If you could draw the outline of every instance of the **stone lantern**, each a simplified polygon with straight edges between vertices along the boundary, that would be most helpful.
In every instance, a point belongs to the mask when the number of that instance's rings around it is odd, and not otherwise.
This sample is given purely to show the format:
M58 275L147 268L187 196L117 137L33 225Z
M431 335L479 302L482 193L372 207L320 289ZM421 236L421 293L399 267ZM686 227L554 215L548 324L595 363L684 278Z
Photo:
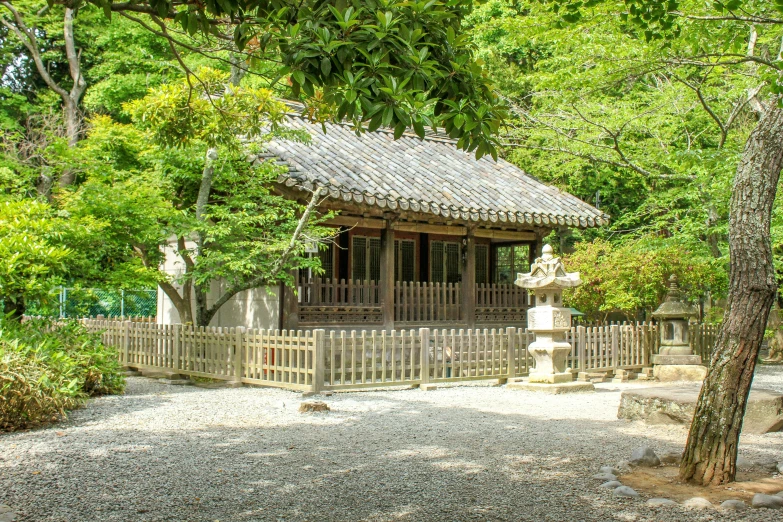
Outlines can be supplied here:
M682 301L682 294L679 288L677 276L672 275L669 280L669 288L665 300L652 315L658 323L660 332L660 349L658 354L652 357L654 376L663 381L690 380L703 380L707 370L701 365L702 361L700 355L694 355L690 346L689 333L689 321L699 315L696 308Z
M582 284L578 273L567 273L560 259L553 256L551 245L544 245L542 255L532 264L530 273L519 273L515 282L517 286L529 289L535 295L536 306L527 313L528 329L536 335L535 341L528 346L528 351L535 360L535 367L531 372L527 382L514 382L508 386L512 389L520 389L558 393L577 391L589 391L594 389L593 383L574 382L572 373L566 366L571 347L565 338L565 333L571 328L571 310L562 305L562 289L575 287Z

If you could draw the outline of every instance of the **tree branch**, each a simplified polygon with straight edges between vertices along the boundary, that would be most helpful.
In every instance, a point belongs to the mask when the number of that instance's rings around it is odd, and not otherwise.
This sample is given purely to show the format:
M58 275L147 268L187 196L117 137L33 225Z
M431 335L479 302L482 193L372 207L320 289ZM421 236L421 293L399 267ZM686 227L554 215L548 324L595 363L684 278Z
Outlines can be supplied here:
M280 256L269 274L257 277L243 283L229 287L223 295L208 309L207 313L206 324L210 321L219 308L239 292L257 287L265 281L271 281L275 279L292 255L296 248L299 239L313 212L319 204L322 188L315 187L309 202L298 222L296 229L292 235L288 245Z
M21 42L29 51L38 72L44 81L49 87L66 101L69 97L69 93L54 81L43 62L34 32L27 27L22 16L7 0L1 0L0 5L10 11L14 19L13 24L3 17L0 17L0 22L17 36Z

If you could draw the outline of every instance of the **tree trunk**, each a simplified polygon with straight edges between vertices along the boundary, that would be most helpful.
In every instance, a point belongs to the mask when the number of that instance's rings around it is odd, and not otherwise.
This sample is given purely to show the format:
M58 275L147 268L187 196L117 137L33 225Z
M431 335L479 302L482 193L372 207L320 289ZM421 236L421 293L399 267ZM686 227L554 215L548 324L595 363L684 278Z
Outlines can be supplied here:
M729 222L730 282L726 311L709 366L709 371L701 390L680 469L680 479L703 485L716 485L734 481L739 438L753 375L768 317L777 290L770 239L770 220L780 172L783 167L783 110L775 105L764 116L749 137L733 182Z
M205 165L202 172L202 176L196 203L196 219L202 224L206 222L206 213L209 200L214 179L214 164L218 157L218 152L216 148L209 148L206 153L205 158ZM210 285L194 285L196 310L196 326L207 326L212 316L208 313L207 296ZM197 248L196 257L200 255L206 249L206 234L202 227L197 233Z
M3 301L3 314L9 319L15 321L20 321L24 315L26 310L26 305L23 297L19 296L14 300L6 297Z

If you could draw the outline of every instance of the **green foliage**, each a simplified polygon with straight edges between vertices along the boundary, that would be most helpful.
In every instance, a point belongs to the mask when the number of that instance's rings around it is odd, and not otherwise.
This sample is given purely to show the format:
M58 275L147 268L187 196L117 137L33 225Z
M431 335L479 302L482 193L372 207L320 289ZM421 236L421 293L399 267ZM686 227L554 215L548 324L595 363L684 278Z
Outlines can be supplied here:
M0 325L0 430L13 430L30 428L62 418L66 411L80 406L88 396L123 393L125 382L115 349L103 345L97 335L88 333L84 327L75 322L56 325L47 321L35 320L23 323L5 321Z
M604 320L610 312L621 312L632 321L644 313L648 315L662 302L666 292L666 282L670 274L676 274L688 298L697 301L709 291L721 296L725 292L727 285L727 272L722 263L710 257L709 253L690 250L686 246L667 244L655 238L645 238L641 241L617 245L601 239L578 244L575 253L565 256L564 262L569 269L580 273L583 284L577 288L564 291L564 302L584 312L590 320Z
M497 155L497 132L504 116L503 106L480 62L473 58L473 45L459 27L474 5L471 0L423 1L373 0L369 1L351 0L332 2L277 0L272 1L181 3L168 0L133 2L134 9L170 19L187 34L224 37L225 25L212 22L229 19L233 24L233 40L238 49L250 54L253 61L281 61L275 73L289 78L292 96L325 104L330 109L320 117L336 116L352 120L358 131L364 126L372 130L382 126L394 128L398 136L410 126L423 136L426 126L445 128L463 150L474 151L478 157L488 154ZM111 0L90 0L110 16L112 11L124 11L128 3Z
M66 271L66 263L72 251L61 243L63 222L57 219L52 209L44 203L29 200L21 201L0 201L0 294L7 310L23 307L25 301L37 299L46 299L53 285L57 284Z

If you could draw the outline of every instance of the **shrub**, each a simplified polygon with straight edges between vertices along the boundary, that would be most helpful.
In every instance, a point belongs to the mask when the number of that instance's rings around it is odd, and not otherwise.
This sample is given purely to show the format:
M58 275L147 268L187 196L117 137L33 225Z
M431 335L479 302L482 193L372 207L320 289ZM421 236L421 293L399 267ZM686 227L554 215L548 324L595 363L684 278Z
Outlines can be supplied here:
M62 418L68 410L79 407L87 397L104 394L120 394L124 388L124 379L116 350L102 344L98 335L89 333L83 326L73 321L56 325L46 320L35 320L23 323L4 321L0 327L0 430L12 430L32 427Z

